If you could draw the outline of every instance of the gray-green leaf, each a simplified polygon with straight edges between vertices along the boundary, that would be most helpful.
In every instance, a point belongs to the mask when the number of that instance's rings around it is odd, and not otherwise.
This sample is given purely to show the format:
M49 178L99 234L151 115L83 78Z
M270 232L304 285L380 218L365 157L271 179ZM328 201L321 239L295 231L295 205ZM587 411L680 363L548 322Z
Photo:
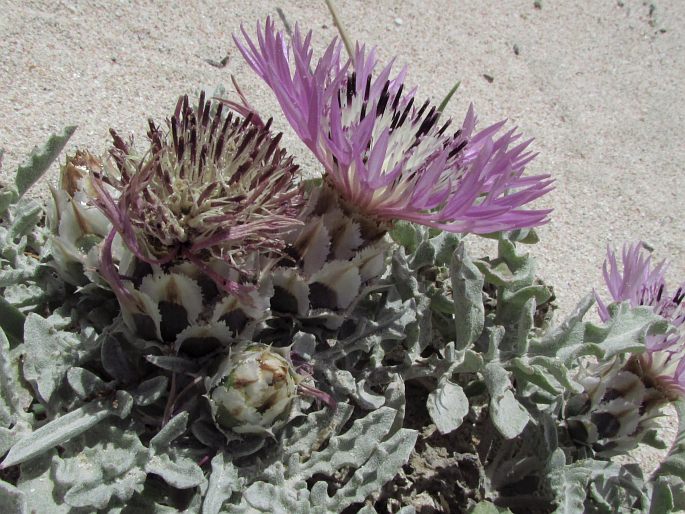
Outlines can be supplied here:
M52 163L58 156L76 129L76 126L68 126L59 134L53 134L43 147L34 149L26 162L18 168L15 180L16 188L18 192L19 196L23 196L28 189L46 172Z
M27 381L33 385L37 392L44 401L49 402L54 392L62 383L68 370L74 365L78 363L83 346L77 335L57 329L49 319L44 318L32 312L26 319L25 328L25 346L24 375Z
M512 386L510 381L508 372L499 364L494 362L486 365L483 374L486 386L490 394L490 415L493 423L500 433L507 439L511 439L519 435L523 430L527 424L530 418L528 412L517 400L511 390Z
M86 440L91 439L97 441L67 457L54 459L54 478L56 483L67 489L64 499L70 506L84 508L93 507L99 509L105 509L113 497L125 503L136 492L142 492L146 474L143 468L147 458L147 452L135 432L123 430L114 426L101 426L93 433L87 435Z
M156 474L165 480L168 484L180 489L185 489L198 486L203 483L205 479L202 470L194 461L187 457L165 454L151 456L145 467L146 472Z
M10 344L3 331L0 328L0 422L3 427L8 427L14 424L18 418L25 416L22 406L22 402L19 390L22 386L18 382L16 374L10 353Z
M469 402L461 386L448 380L444 380L435 391L431 392L428 397L427 404L428 411L437 428L442 434L446 434L455 430L461 425L464 418L468 413L469 409Z
M186 430L189 414L185 410L174 417L150 440L150 448L153 453L163 453L168 447L171 442L182 435Z
M209 479L208 487L205 496L202 507L202 514L218 514L224 502L231 497L232 492L242 489L242 481L239 476L237 470L231 462L226 459L223 452L219 452L211 461L212 469Z
M52 421L19 440L11 449L1 466L5 468L21 463L30 459L85 432L107 417L114 415L124 418L129 415L132 404L132 400L129 394L119 390L114 399L103 399L92 402Z
M72 367L67 373L67 380L70 386L79 397L83 399L99 394L110 389L110 386L99 377L90 371L79 367Z
M28 508L25 493L16 487L4 481L0 481L0 512L16 514L24 514L28 512Z
M452 282L453 298L455 309L456 339L456 350L463 350L475 342L483 331L484 323L484 308L482 294L484 279L482 274L470 259L462 241L455 251L452 258L450 273Z

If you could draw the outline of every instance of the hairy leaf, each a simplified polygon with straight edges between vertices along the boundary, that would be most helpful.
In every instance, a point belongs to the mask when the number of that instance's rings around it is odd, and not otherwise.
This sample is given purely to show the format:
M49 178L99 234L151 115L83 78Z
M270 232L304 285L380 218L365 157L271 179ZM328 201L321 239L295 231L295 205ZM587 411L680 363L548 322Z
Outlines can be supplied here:
M156 474L165 480L168 484L180 489L185 489L194 487L203 483L205 479L201 468L190 458L177 455L176 452L170 451L167 453L154 455L150 457L145 467L146 472Z
M593 303L593 299L590 295L581 302L573 313L559 326L552 329L540 338L531 341L529 355L542 355L559 359L566 365L572 365L579 356L592 355L601 358L608 359L619 354L645 351L645 338L648 334L663 333L668 327L667 322L647 307L631 308L627 303L611 306L611 319L602 325L581 321Z
M146 406L153 403L163 396L166 391L168 380L166 376L158 376L147 380L138 385L135 389L130 392L136 405L142 406Z
M129 394L118 390L114 399L105 399L94 401L70 412L50 422L18 441L11 449L2 464L2 468L6 468L28 460L85 432L107 417L115 415L121 418L128 416L132 405L132 399Z
M19 381L10 351L10 344L3 331L0 329L0 422L4 428L15 424L17 420L25 415L21 392L22 386Z
M390 232L390 235L395 242L404 247L406 252L410 254L414 253L421 241L421 234L417 226L405 221L397 221Z
M469 509L469 514L511 514L510 509L506 508L499 507L492 503L488 501L481 501L470 510Z
M450 273L452 281L453 297L455 308L456 338L456 349L461 350L466 348L477 340L482 332L484 325L484 308L482 294L484 279L482 274L469 258L463 242L461 243L453 255L451 264Z
M442 434L446 434L455 430L460 426L464 418L468 414L469 408L469 402L462 388L458 385L449 380L443 380L437 389L429 394L427 405L428 411L433 421L438 429Z
M676 437L666 457L652 475L651 482L655 483L660 480L658 486L655 485L652 503L656 504L667 501L667 498L670 498L675 509L681 510L685 510L685 403L682 399L674 403L678 418L678 429ZM657 512L653 507L652 512Z
M9 227L9 237L12 239L17 239L28 235L34 230L38 223L44 212L43 206L35 200L30 200L22 199L12 210L13 217L11 225Z
M97 441L79 449L70 456L55 459L54 468L55 482L66 489L65 502L74 507L104 509L113 498L123 501L129 500L134 493L142 491L146 475L143 466L146 461L146 450L134 432L122 430L114 426L100 426L92 433L88 434L87 439Z
M345 466L354 466L360 462L364 462L370 455L377 444L387 433L395 418L395 411L387 407L383 407L355 421L350 429L343 434L331 438L327 446L324 450L314 453L310 459L303 463L294 470L288 469L288 476L310 477L318 473L340 469Z
M150 441L150 448L153 453L162 453L167 450L170 443L183 434L186 430L189 414L184 411L171 419Z
M32 312L26 319L25 328L25 348L24 375L27 381L33 385L37 392L44 401L49 402L56 389L62 384L67 372L71 367L79 362L80 357L84 352L82 341L77 335L60 330L50 318L46 319Z
M76 126L67 126L60 134L52 135L43 147L34 149L27 162L20 166L17 170L15 182L19 196L23 196L26 192L48 169L51 164L58 156L70 138L76 130Z
M66 377L70 386L79 397L83 399L111 390L111 386L105 382L99 377L90 371L79 367L72 367L67 373Z
M0 512L16 514L24 514L29 512L25 493L16 487L4 481L0 481Z
M516 253L516 247L514 243L501 237L498 246L498 257L492 261L488 260L483 260L475 261L475 265L478 267L485 277L485 281L494 285L514 290L532 284L535 276L535 267L533 259L527 254L520 255Z
M549 477L551 486L555 493L557 504L556 514L573 514L586 511L586 501L594 501L588 499L596 480L608 479L614 477L620 477L623 473L623 468L620 464L604 461L587 459L577 461L571 464L551 468ZM612 508L617 509L621 505L615 504Z
M221 510L222 506L226 500L230 499L233 492L242 489L243 481L239 476L238 471L230 461L226 457L224 452L220 452L211 460L212 469L209 478L208 486L202 506L202 514L218 514Z
M512 439L521 433L529 421L530 417L526 409L521 405L513 394L508 372L499 363L488 363L483 372L486 386L490 394L490 415L493 423L505 439Z
M407 461L419 435L415 430L401 429L389 439L379 444L366 462L354 472L350 480L337 491L326 503L329 509L333 511L341 510L352 504L360 502L375 493L387 482L393 478ZM326 494L325 482L318 482L312 489L312 500L314 505L321 505L323 502L317 501L315 492L319 483L318 491L322 494Z
M56 454L56 450L50 450L24 463L20 467L21 472L17 487L24 492L27 501L28 511L32 513L68 514L72 511L71 507L62 501L60 491L56 491L57 487L52 475L52 461Z

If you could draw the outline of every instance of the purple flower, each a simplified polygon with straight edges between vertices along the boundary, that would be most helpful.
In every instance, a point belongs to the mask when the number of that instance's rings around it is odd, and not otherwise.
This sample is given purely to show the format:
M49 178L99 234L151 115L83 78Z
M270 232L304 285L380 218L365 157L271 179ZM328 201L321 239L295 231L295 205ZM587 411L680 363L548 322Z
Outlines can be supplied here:
M341 45L336 39L329 45L319 60L314 63L310 31L304 39L297 28L289 46L282 32L276 32L273 22L267 18L264 32L258 24L256 44L243 28L244 43L236 39L236 43L249 64L274 92L287 119L297 134L324 166L326 179L349 205L380 220L402 219L454 232L486 233L535 226L547 222L549 210L524 210L523 206L548 192L552 182L548 175L523 177L525 166L536 156L527 151L530 141L521 141L515 130L499 133L504 121L475 133L476 117L471 107L461 126L455 132L450 131L451 120L442 121L436 106L427 101L420 105L415 102L415 89L407 90L404 84L406 67L393 76L392 61L377 74L376 52L358 45L353 61L342 62Z
M118 169L95 177L96 203L112 223L113 229L103 248L102 273L117 290L118 280L112 262L111 248L114 234L118 233L131 252L139 259L150 264L164 265L180 259L191 261L229 291L236 292L240 289L236 283L220 277L208 264L211 259L221 259L239 271L244 272L250 252L279 252L285 245L284 234L302 223L298 219L302 205L302 193L293 180L297 168L285 151L279 148L280 137L269 133L269 122L264 126L236 116L222 113L222 105L211 106L202 93L196 109L189 105L187 96L180 99L175 113L168 122L170 130L163 132L151 120L148 134L151 144L149 153L139 156L120 138L114 134L114 147L111 153Z
M608 247L603 269L605 281L614 302L629 302L632 307L646 306L665 319L672 325L673 330L663 335L649 336L646 342L646 352L640 356L641 371L648 374L656 383L664 386L667 390L685 394L685 301L685 281L680 285L674 293L669 293L665 280L667 261L662 261L652 266L652 255L646 254L643 243L639 242L623 246L620 266L614 251ZM606 305L595 291L600 318L605 321L611 317Z

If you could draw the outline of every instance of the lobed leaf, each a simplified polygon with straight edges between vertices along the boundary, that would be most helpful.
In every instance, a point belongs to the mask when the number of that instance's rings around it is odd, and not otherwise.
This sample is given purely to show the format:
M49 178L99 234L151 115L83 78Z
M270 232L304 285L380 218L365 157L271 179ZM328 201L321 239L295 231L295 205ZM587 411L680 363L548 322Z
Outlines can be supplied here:
M405 221L398 221L393 224L393 228L389 232L390 237L398 244L403 247L408 254L412 254L421 242L422 238L420 230L416 225Z
M80 361L80 357L84 352L83 344L77 335L59 330L53 320L44 318L34 313L30 313L25 321L24 365L23 370L25 378L35 389L38 394L44 401L49 402L54 392L62 383L69 369Z
M17 170L15 181L16 189L18 193L19 197L23 196L26 192L49 168L52 163L58 156L70 138L76 130L76 126L66 126L60 134L52 134L43 147L34 149L27 162L20 166Z
M17 422L18 419L25 416L24 407L25 402L22 399L21 389L23 388L19 381L10 351L10 345L8 339L0 328L0 423L2 423L2 427L9 427Z
M453 255L450 267L455 313L455 323L456 349L461 350L465 349L474 343L481 335L484 325L484 315L483 294L484 276L470 259L463 243L461 243L455 251Z
M143 467L146 461L147 452L135 432L121 429L115 426L101 426L86 436L86 445L77 447L66 456L53 458L53 470L55 482L66 490L64 501L72 507L105 509L113 499L124 502L130 499L134 493L142 491L146 475Z
M331 437L326 448L315 453L295 470L287 469L287 476L295 477L299 480L311 477L317 473L331 473L344 467L349 466L355 467L358 463L366 461L380 441L384 439L393 423L396 411L388 407L382 407L379 409L371 412L365 417L355 420L350 429L343 434Z
M60 491L52 476L52 461L56 454L56 450L49 450L43 454L24 463L20 467L20 476L18 480L17 487L25 493L28 508L28 512L39 514L43 513L58 514L68 514L73 511L70 506L62 502Z
M44 425L35 431L19 440L11 449L1 465L3 469L26 461L85 432L107 417L115 415L121 418L128 416L132 405L132 399L129 394L118 390L114 399L105 399L94 401L70 412Z
M225 452L219 452L211 461L212 468L209 478L208 486L205 495L202 506L202 514L219 514L225 501L229 499L234 491L238 491L242 489L244 480L239 477L238 469L226 457Z
M408 460L419 433L414 430L400 429L391 438L377 445L375 450L361 467L356 470L348 482L343 485L326 503L330 512L338 512L355 503L361 502L379 491L384 484L393 478ZM322 493L326 492L325 482L318 482L312 489L311 495L315 506L322 504L318 501L314 501L317 484L321 484L318 489Z
M38 202L34 200L30 200L22 199L12 210L12 221L9 227L9 231L8 235L12 240L27 236L35 229L44 213L44 207Z
M187 457L179 456L173 453L152 455L145 466L145 471L159 476L172 486L179 489L185 489L195 487L203 483L205 479L202 469L191 459Z
M29 512L28 508L28 504L25 493L16 487L4 481L0 481L0 512L16 514L26 514Z
M685 399L673 403L678 417L678 429L674 442L665 458L651 476L650 482L654 490L652 497L652 506L650 512L656 513L660 511L655 509L661 504L671 502L674 509L685 510Z

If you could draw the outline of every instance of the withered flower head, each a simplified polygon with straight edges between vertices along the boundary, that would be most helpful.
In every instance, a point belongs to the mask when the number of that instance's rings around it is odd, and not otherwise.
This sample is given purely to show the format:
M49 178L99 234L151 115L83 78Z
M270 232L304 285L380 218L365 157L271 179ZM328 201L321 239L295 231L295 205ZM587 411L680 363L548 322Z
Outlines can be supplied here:
M293 179L298 167L279 145L281 136L270 134L270 120L266 125L222 111L224 106L206 101L202 92L196 109L190 105L187 96L180 98L175 113L168 122L169 130L164 132L150 120L148 135L152 148L141 157L113 131L114 147L110 152L116 165L95 181L98 206L112 222L114 228L109 241L117 231L127 246L138 259L148 263L162 265L181 259L190 260L211 274L206 264L209 258L219 258L240 270L250 252L277 252L285 246L282 235L297 225L302 202L301 191ZM120 193L118 197L111 195L105 183Z

